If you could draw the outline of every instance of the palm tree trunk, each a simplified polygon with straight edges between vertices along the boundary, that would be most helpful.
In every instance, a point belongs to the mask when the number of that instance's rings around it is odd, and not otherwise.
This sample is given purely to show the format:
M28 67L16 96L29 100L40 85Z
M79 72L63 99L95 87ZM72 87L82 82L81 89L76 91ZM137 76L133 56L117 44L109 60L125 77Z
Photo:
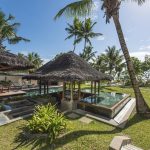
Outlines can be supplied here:
M73 52L75 52L76 46L75 42L76 40L76 36L75 34L74 43L74 47Z
M87 41L85 37L84 47L84 51L86 47L86 43Z
M129 53L124 37L123 33L119 19L119 16L117 15L112 15L113 19L116 29L120 43L122 49L127 65L128 70L130 77L133 89L134 89L134 91L136 99L136 105L137 113L143 113L150 112L150 110L144 99L144 98L139 88L139 86L136 78L134 69Z

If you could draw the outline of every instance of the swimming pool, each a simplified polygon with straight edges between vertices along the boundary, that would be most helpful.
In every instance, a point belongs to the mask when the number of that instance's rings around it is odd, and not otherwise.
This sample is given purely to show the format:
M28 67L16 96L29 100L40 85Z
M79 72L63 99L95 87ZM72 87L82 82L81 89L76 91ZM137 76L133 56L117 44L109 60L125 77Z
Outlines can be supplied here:
M130 99L130 95L119 93L101 92L95 96L92 96L84 98L79 101L77 106L78 108L98 114L103 115L110 118L113 118L123 107Z
M24 96L33 96L40 95L39 89L29 89L31 90L26 90L26 95ZM48 93L52 93L61 92L63 90L62 87L50 87ZM44 93L44 89L41 90L41 95L45 94Z

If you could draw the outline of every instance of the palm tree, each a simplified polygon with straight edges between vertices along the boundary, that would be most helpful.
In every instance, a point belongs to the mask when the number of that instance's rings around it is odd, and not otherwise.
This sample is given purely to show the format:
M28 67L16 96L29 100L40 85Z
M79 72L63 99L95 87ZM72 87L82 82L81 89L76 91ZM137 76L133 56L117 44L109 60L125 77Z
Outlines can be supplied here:
M108 45L108 48L104 51L106 52L105 57L106 60L105 60L107 64L110 76L112 73L113 69L114 69L123 61L123 57L124 56L120 55L120 50L117 50L115 46L109 47Z
M3 47L3 42L7 41L10 44L15 44L21 41L29 42L29 40L19 36L16 33L17 29L20 25L20 23L17 23L11 22L16 18L14 17L11 15L10 14L7 18L5 15L1 10L0 12L0 47Z
M31 53L29 53L27 57L27 59L36 67L33 69L29 71L32 72L33 72L37 69L42 66L43 61L37 53L33 52Z
M73 23L73 25L69 24L70 23L66 24L69 26L66 28L65 29L69 35L65 40L69 39L73 37L74 37L74 41L73 46L74 44L73 53L75 50L77 42L76 41L78 33L79 32L81 27L81 23L77 17L75 17Z
M81 30L79 30L78 35L76 41L76 43L78 43L82 41L84 38L84 48L85 50L87 46L87 42L91 47L92 45L90 39L95 38L102 35L101 33L97 33L93 32L93 29L97 22L92 22L92 21L89 17L88 19L84 19L86 20L82 23Z
M93 61L95 57L96 51L93 52L92 49L94 48L90 46L87 46L83 51L83 52L78 55L88 62Z
M123 55L120 54L120 50L117 50L115 46L109 47L108 45L108 47L105 51L105 53L100 55L101 56L98 56L96 60L96 64L97 68L100 68L97 70L102 70L104 72L108 72L111 76L114 72L114 76L113 74L114 78L116 75L120 76L121 70L122 72L124 65L125 67L125 63L123 62L124 58Z
M137 107L136 108L138 113L145 113L150 112L150 110L144 99L144 98L139 88L139 85L137 80L136 77L134 69L126 43L122 29L119 18L119 11L121 3L122 2L125 0L102 0L102 10L104 10L105 15L106 19L106 23L109 23L111 18L113 19L116 29L121 47L122 50L126 61L128 70L134 91L135 94ZM79 1L74 2L70 4L69 4L59 11L55 17L55 19L63 15L63 14L70 15L74 16L74 15L78 16L82 16L89 15L93 9L94 0L81 0ZM132 0L133 2L137 2L140 6L142 4L147 0Z
M106 60L105 56L106 58L105 54L100 54L102 55L98 55L96 59L94 64L93 65L93 66L95 69L104 73L107 71L107 62L104 60Z

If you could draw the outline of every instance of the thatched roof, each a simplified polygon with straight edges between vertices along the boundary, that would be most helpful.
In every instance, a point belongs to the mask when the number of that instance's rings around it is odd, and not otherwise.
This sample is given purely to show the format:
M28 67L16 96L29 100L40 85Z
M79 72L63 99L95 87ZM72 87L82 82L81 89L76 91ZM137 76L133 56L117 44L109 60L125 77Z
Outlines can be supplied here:
M24 58L20 58L16 55L7 51L3 50L0 50L0 71L8 71L19 70L30 69L34 67L33 64L28 61Z
M84 60L73 52L70 52L63 54L55 59L54 61L50 61L37 70L36 73L28 76L26 76L23 78L30 79L35 79L42 78L47 80L60 81L91 81L106 80L110 80L113 78L101 72L100 72L93 68Z

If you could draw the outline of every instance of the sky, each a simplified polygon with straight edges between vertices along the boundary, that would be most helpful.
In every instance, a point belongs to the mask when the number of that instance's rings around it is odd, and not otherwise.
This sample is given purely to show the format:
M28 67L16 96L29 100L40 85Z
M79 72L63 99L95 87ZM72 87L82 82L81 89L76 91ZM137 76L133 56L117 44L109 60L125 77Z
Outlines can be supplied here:
M64 40L67 36L65 29L67 27L67 23L72 23L73 19L68 17L64 16L59 19L55 21L54 17L58 11L66 5L76 0L14 0L0 0L0 9L7 15L11 14L16 17L15 21L21 23L21 25L17 31L18 35L27 38L31 40L29 43L21 42L15 45L10 45L6 42L7 49L16 54L19 52L26 55L30 52L37 52L45 62L51 59L57 54L61 52L67 52L73 49L73 40ZM127 2L122 2L120 10L120 20L125 37L129 50L131 56L135 56L144 61L144 57L146 54L150 55L150 21L149 17L150 13L150 2L149 0L141 6L139 6L135 3L128 0ZM94 51L97 51L97 55L103 53L107 47L115 45L119 50L120 47L117 35L113 21L111 19L110 24L105 24L104 13L100 9L100 5L99 0L95 0L94 3L93 14L90 16L92 20L97 22L94 29L94 32L102 33L104 35L92 40L92 44L94 48ZM83 42L76 46L77 47L75 52L78 54L83 51Z

